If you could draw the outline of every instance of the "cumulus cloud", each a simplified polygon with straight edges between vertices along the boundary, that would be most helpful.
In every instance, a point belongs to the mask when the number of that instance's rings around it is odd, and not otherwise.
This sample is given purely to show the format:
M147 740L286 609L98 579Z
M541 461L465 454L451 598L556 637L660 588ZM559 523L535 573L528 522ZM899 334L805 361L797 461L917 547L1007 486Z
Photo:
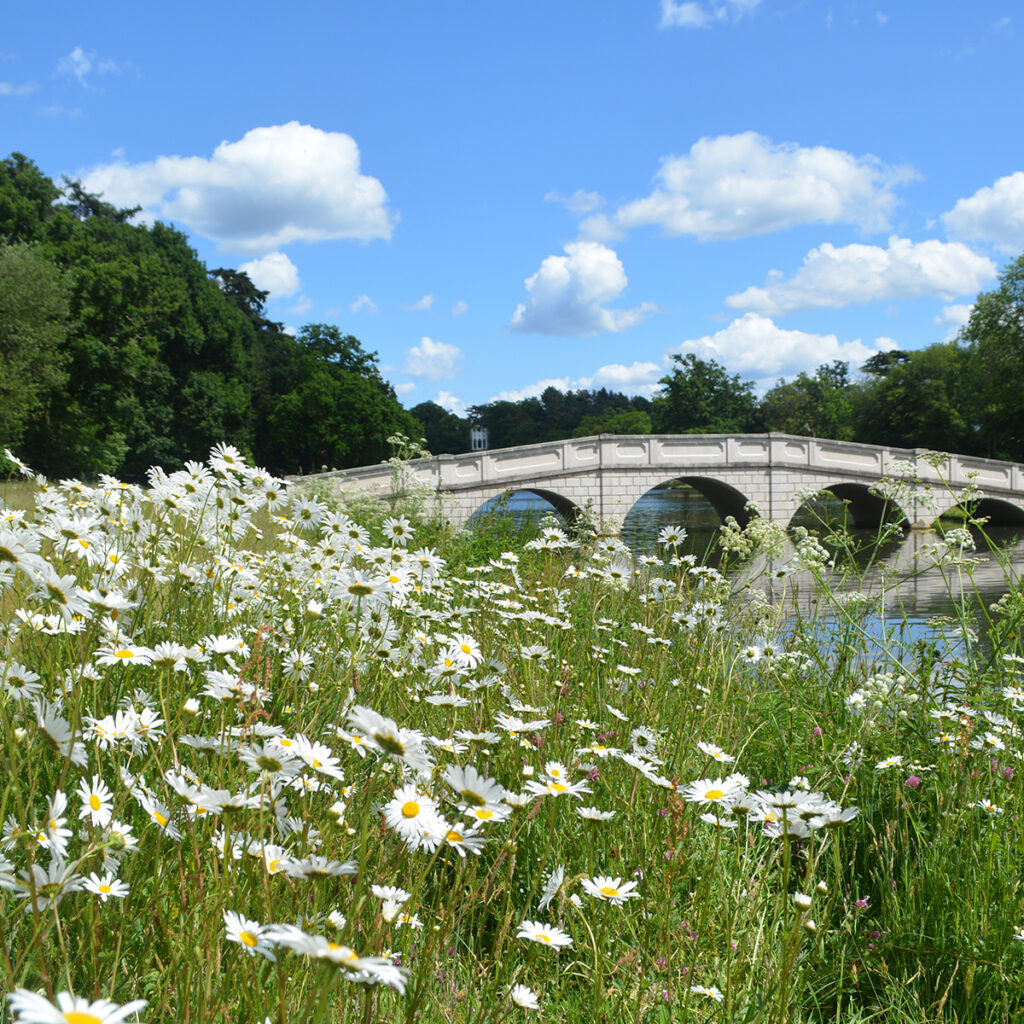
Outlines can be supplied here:
M325 131L296 122L252 129L236 142L221 142L210 157L162 156L151 162L132 164L119 161L80 174L84 187L118 206L143 206L145 216L178 222L227 248L244 252L265 252L296 241L313 242L335 239L366 241L390 238L396 218L387 207L387 194L378 179L360 173L360 153L355 140L345 133Z
M951 304L943 306L940 314L934 317L933 322L938 326L949 327L944 339L951 342L959 333L961 328L966 325L974 308L972 304Z
M971 196L959 200L942 218L947 230L954 236L988 241L1005 250L1018 250L1024 246L1024 172L1018 171L1000 178L992 185L981 188Z
M617 298L626 288L627 278L621 261L612 249L594 241L578 241L564 246L566 256L551 255L544 259L539 270L524 282L530 298L516 307L510 326L514 332L590 337L604 331L621 332L641 322L656 308L651 302L629 310L607 309L604 304Z
M659 28L705 28L717 23L736 21L753 11L759 4L761 0L681 0L662 0Z
M411 381L404 381L393 385L396 394L400 395L407 394L416 388L416 383Z
M350 312L355 313L364 312L374 314L378 312L379 308L375 302L366 294L360 294L349 306Z
M408 311L430 311L434 302L434 294L426 294L420 299L410 304L403 305L402 308Z
M828 243L813 249L805 256L802 267L788 280L778 271L772 271L765 287L751 287L726 299L729 307L773 315L814 308L837 308L852 304L935 296L947 301L959 295L977 292L984 282L996 276L996 266L991 260L975 253L963 244L928 240L918 244L892 235L886 248L861 244L836 247Z
M464 402L452 393L447 391L440 391L437 396L433 399L434 403L454 414L461 417L465 416L467 408Z
M837 360L847 361L856 367L880 351L887 351L898 346L889 338L878 338L872 347L857 339L843 343L833 334L823 335L780 328L770 318L754 313L748 313L714 334L686 341L672 352L692 352L702 359L713 359L747 379L755 379L761 388L770 386L776 378L792 376L802 371L812 372L817 366Z
M778 231L803 223L850 223L868 231L885 230L897 199L892 187L916 177L908 167L889 167L871 155L857 157L829 147L802 147L792 143L776 144L755 131L735 135L701 138L686 155L666 157L656 175L658 184L649 196L623 204L612 215L598 214L583 221L581 228L589 237L608 240L641 226L656 225L668 236L694 235L700 240L732 239Z
M246 273L257 288L270 293L271 300L294 295L299 291L301 286L297 268L285 253L275 251L255 260L243 263L239 266L239 270Z
M433 380L440 380L454 375L456 361L462 357L462 352L457 346L435 341L428 337L422 337L420 344L408 349L402 372L408 376Z
M285 311L288 313L300 317L304 316L313 308L314 302L310 297L304 295L300 295L294 306Z
M657 382L664 374L664 370L658 363L637 361L629 366L621 364L609 364L599 368L594 374L574 379L569 377L547 378L515 390L506 390L492 397L491 401L518 401L532 397L539 397L549 386L563 392L597 389L604 387L628 394L649 394L658 388Z
M456 318L465 314L469 308L468 303L462 300L459 300L452 305L451 310L451 315Z

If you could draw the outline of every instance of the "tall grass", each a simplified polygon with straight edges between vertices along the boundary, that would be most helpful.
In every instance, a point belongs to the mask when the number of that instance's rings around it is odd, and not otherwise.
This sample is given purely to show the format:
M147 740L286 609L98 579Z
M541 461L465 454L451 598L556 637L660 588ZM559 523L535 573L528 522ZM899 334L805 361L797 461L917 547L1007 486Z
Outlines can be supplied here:
M1024 819L1020 813L1024 658L1019 581L979 627L966 600L959 609L963 637L987 628L989 646L922 647L894 622L881 643L863 628L869 599L842 597L831 574L837 549L804 534L788 567L808 572L835 615L809 623L762 599L759 586L672 556L640 566L612 540L573 541L550 527L528 543L496 526L458 537L401 509L346 511L284 488L222 446L205 467L154 477L146 490L115 482L33 486L31 503L10 494L0 539L4 647L0 664L0 976L23 1020L38 1020L68 992L81 998L78 1021L116 1019L110 1005L144 998L148 1021L494 1021L535 1016L558 1021L1013 1021L1024 1012ZM729 558L748 560L780 538L756 518L746 531L726 531ZM968 545L958 533L937 538L928 558L970 580Z

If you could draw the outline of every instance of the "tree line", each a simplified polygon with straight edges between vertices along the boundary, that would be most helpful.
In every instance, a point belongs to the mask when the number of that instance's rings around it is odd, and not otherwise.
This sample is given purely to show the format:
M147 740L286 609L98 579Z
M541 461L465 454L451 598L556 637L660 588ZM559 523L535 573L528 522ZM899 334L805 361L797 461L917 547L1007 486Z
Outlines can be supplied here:
M48 475L93 477L103 473L139 480L151 465L175 466L206 455L212 445L225 439L275 474L376 463L390 455L388 437L397 433L424 438L431 452L468 451L471 425L487 427L491 448L603 433L786 432L907 447L924 447L1024 461L1024 411L1019 382L1024 379L1024 256L1004 269L997 289L978 297L969 321L956 339L911 352L891 351L873 357L855 372L839 361L779 383L758 398L753 383L696 354L677 355L653 397L629 396L605 389L564 392L549 387L538 397L473 406L461 417L429 401L406 411L380 370L376 354L332 324L307 324L293 335L265 316L266 295L240 270L205 267L182 233L167 225L133 223L137 210L116 208L69 179L58 185L18 152L0 162L0 441Z
M428 447L435 451L468 451L470 425L487 427L489 445L496 448L601 433L757 433L773 431L908 448L924 448L1024 462L1024 259L1023 255L1004 269L995 290L978 296L969 319L956 338L912 351L892 350L876 354L853 372L848 362L835 361L778 383L758 397L754 383L728 371L713 359L702 359L693 353L673 355L671 369L659 382L653 398L628 397L603 390L563 393L550 386L538 397L473 406L460 418L428 402L412 410L425 425Z

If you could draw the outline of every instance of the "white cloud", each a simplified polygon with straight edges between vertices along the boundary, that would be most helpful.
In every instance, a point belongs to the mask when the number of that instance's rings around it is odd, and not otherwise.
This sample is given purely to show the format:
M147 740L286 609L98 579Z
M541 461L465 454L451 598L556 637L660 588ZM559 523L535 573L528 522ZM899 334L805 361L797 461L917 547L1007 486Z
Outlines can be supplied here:
M661 5L662 16L658 27L662 29L679 27L686 28L705 28L717 23L736 21L753 11L759 4L761 0L691 0L662 0Z
M232 250L261 253L295 241L315 242L333 239L373 240L390 238L396 218L387 207L387 195L379 180L359 173L360 157L357 144L348 134L324 131L295 121L282 125L254 128L236 142L221 142L210 158L162 156L151 162L131 165L120 161L82 173L83 186L119 206L141 205L148 217L176 221Z
M283 333L291 337L296 337L298 332L296 327L292 326L287 326L283 328Z
M803 371L812 372L820 365L837 360L847 361L855 368L879 351L887 351L898 346L889 338L877 338L873 348L858 339L842 343L834 334L822 335L780 328L771 319L755 313L748 313L714 334L687 341L671 352L694 353L702 359L713 359L746 379L755 379L762 388L769 386L780 376L788 377ZM672 365L666 358L666 366Z
M565 246L566 257L551 255L544 259L539 270L524 282L530 297L528 302L517 306L510 325L514 332L577 336L591 336L604 331L620 332L643 321L656 307L649 302L630 310L607 309L604 304L617 298L626 288L627 280L621 261L612 249L594 241L578 241Z
M874 16L877 23L881 26L885 26L889 20L889 16L881 11L876 11Z
M943 340L950 341L957 337L962 327L966 325L974 308L972 304L953 304L943 306L940 314L934 317L933 322L939 326L945 326L949 328Z
M366 294L361 294L348 306L351 313L359 313L364 312L374 314L378 312L379 308L375 302Z
M601 208L605 202L604 198L598 193L579 189L566 198L555 191L548 192L544 197L546 201L559 203L565 206L573 216L582 216Z
M82 47L77 46L59 60L56 69L57 73L74 77L84 86L88 85L87 79L92 73L101 74L120 74L123 69L113 60L106 58L98 58L95 51L86 52Z
M465 416L467 408L463 401L453 394L447 391L442 391L433 399L434 403L454 414L461 417Z
M407 376L436 380L454 376L456 361L462 357L462 352L457 346L435 341L428 337L423 337L419 345L407 349L406 358L402 371Z
M1000 178L991 186L983 187L969 197L958 200L953 209L944 214L942 218L947 230L954 236L977 239L991 242L1003 249L1018 250L1024 246L1024 172L1018 171Z
M637 361L630 366L611 364L599 368L594 374L576 379L565 377L544 379L516 390L506 390L492 397L490 401L520 401L526 398L538 397L550 386L562 392L605 388L628 394L649 394L658 388L657 382L664 374L664 369L658 363Z
M301 286L297 268L285 253L275 251L255 260L243 263L239 266L239 270L246 273L257 288L269 292L272 300L297 294Z
M408 311L430 311L434 302L434 294L426 294L420 299L413 303L403 305L402 308Z
M992 261L975 253L963 244L928 240L918 244L892 235L886 248L861 244L838 247L826 243L809 251L800 269L788 280L778 271L772 271L765 287L751 287L726 299L726 304L734 309L751 310L768 315L778 315L805 309L842 307L847 305L877 301L907 300L933 295L947 301L959 295L977 292L984 282L994 277L997 269Z
M468 303L462 300L459 300L452 305L451 310L451 315L456 318L465 314L469 308Z
M694 235L701 240L731 239L768 233L807 223L852 223L867 231L885 230L897 199L891 188L916 176L908 167L888 167L871 155L858 157L829 147L802 147L792 143L778 144L753 131L729 136L705 137L694 143L687 155L666 157L656 175L659 183L649 196L625 203L610 216L599 214L582 221L581 230L592 238L611 239L639 226L658 225L666 235Z
M24 83L20 85L5 81L0 81L0 96L14 96L18 97L28 95L35 91L37 87L36 83L32 82Z
M407 394L414 390L417 386L415 382L411 381L403 381L393 385L395 392L399 395Z
M298 316L303 316L311 310L314 304L312 299L304 295L300 295L294 306L286 310L287 313Z

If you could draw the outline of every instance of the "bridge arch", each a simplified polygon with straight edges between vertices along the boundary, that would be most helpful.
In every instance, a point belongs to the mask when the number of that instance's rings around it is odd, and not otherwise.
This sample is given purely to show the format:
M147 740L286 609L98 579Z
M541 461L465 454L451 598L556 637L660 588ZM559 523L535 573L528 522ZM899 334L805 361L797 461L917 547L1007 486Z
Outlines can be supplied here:
M946 517L955 512L958 516L963 512L975 518L984 518L988 520L988 525L999 526L1024 526L1024 504L1019 504L1005 499L985 497L974 501L956 501L951 498L941 509L936 518Z
M749 522L752 514L747 507L750 500L745 494L732 485L713 477L684 475L669 478L659 482L648 488L639 495L630 507L629 511L636 507L637 503L653 491L663 489L674 483L686 484L701 495L712 507L723 524L730 515L744 528Z
M565 496L555 491L533 486L515 486L499 490L478 504L476 509L471 511L467 518L468 523L487 506L503 497L511 497L516 494L532 494L546 501L562 518L570 528L574 528L583 512L580 506Z
M910 523L905 510L894 500L880 495L876 489L867 483L838 482L819 488L816 494L830 494L844 503L849 517L856 528L876 528L885 523L899 523L906 529ZM805 500L798 506L790 520L790 526L793 521L808 504Z

